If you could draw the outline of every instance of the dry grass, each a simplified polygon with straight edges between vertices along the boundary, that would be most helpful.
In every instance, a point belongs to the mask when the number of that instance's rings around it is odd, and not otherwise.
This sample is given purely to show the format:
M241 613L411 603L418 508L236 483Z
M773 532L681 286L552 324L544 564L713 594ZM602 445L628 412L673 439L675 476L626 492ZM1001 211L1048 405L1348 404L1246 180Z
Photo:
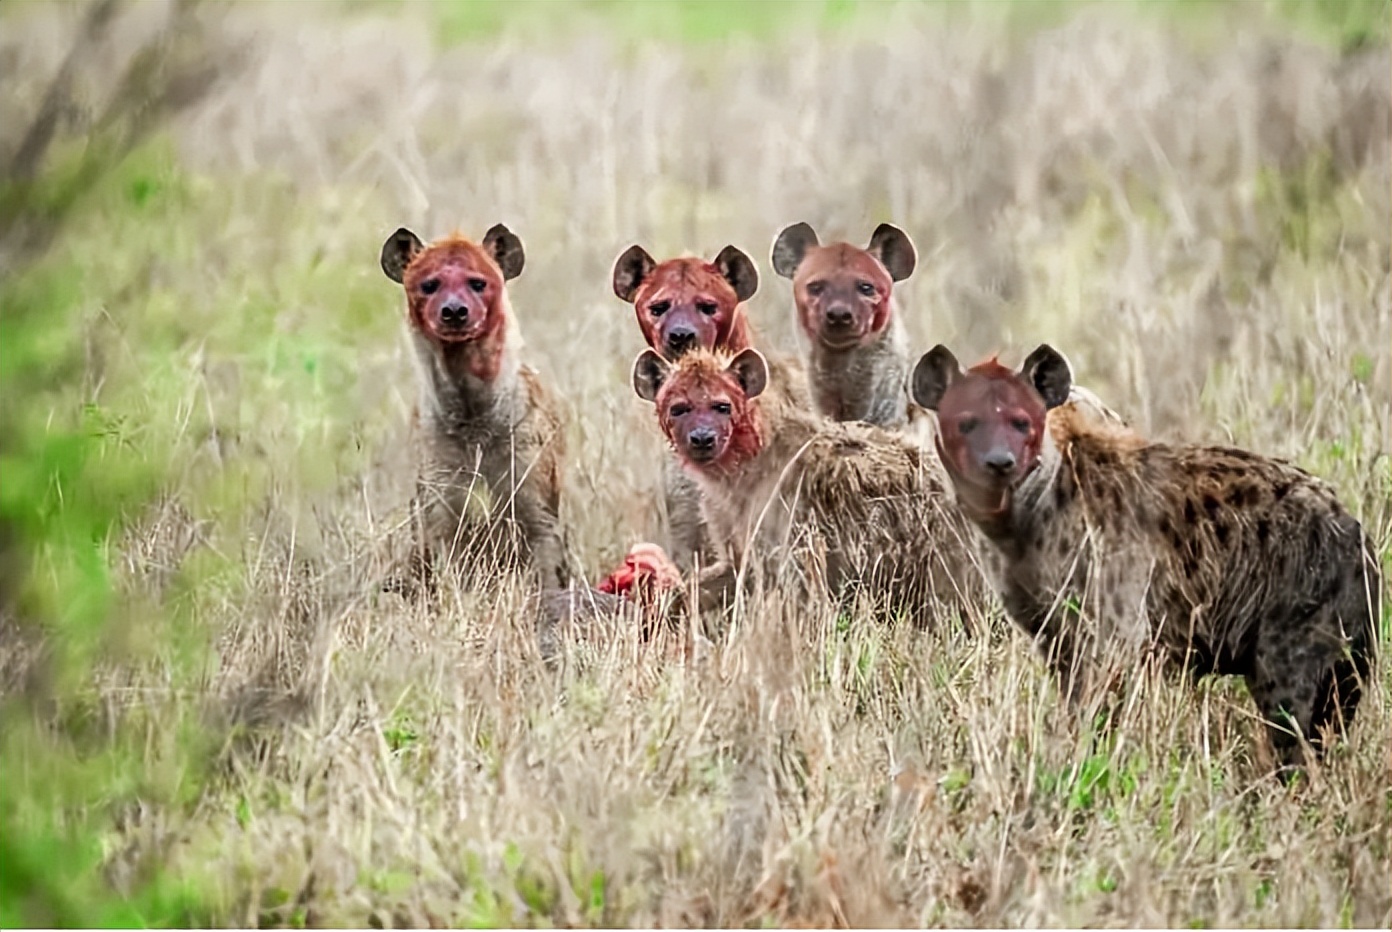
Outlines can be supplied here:
M1390 55L1380 46L1344 54L1300 40L1244 4L1207 34L1088 7L1060 28L1021 32L969 17L949 27L921 10L876 6L838 35L797 30L775 39L692 46L620 42L597 31L527 43L512 35L440 50L423 9L358 12L264 4L210 9L214 55L252 49L246 68L220 85L55 242L49 264L72 267L89 353L83 384L51 405L99 404L127 444L168 472L164 499L117 548L129 608L168 603L216 644L198 695L175 694L160 663L111 668L92 688L114 715L141 707L157 734L161 707L216 697L231 728L217 773L193 803L140 806L112 826L106 870L120 889L158 866L201 880L221 922L237 924L513 924L1382 925L1391 922L1388 659L1383 658L1351 739L1306 786L1289 790L1261 776L1252 706L1238 683L1208 680L1193 688L1141 671L1105 730L1067 714L1027 644L997 617L989 637L882 627L822 605L755 604L707 658L684 664L624 627L570 646L559 671L541 663L515 584L446 592L433 608L371 592L375 552L413 478L402 440L415 389L400 328L399 293L375 268L379 241L403 222L426 237L505 222L525 239L529 263L511 289L532 361L565 395L573 426L566 520L577 561L594 574L655 529L649 491L660 478L661 442L626 378L640 339L629 308L609 295L609 264L632 241L657 255L741 245L764 276L751 312L769 346L795 347L790 290L766 265L772 235L795 219L858 242L888 219L916 238L920 270L897 291L916 347L945 341L964 360L1048 341L1067 352L1081 381L1155 437L1231 442L1296 461L1334 481L1388 554L1392 365ZM0 44L8 87L0 124L34 108L77 20L68 7L11 11ZM95 98L110 56L160 23L163 7L143 4L124 14L80 76Z

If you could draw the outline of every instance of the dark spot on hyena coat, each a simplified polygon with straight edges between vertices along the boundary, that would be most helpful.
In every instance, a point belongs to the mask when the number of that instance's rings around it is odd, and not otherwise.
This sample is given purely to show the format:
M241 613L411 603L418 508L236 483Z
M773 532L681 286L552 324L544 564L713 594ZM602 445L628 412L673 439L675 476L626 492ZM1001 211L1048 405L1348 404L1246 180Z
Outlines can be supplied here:
M1229 505L1234 507L1241 508L1251 504L1255 504L1259 499L1259 494L1255 487L1245 484L1236 484L1229 491L1227 499Z
M1188 577L1193 578L1197 577L1200 571L1200 564L1197 555L1193 549L1186 548L1182 551L1183 555L1182 562L1184 572Z
M1323 531L1323 525L1318 523L1312 523L1309 528L1307 538L1307 554L1312 555L1320 554L1324 548L1325 542Z
M1062 509L1067 507L1071 502L1074 496L1074 489L1071 481L1061 481L1056 484L1054 491L1055 503L1057 508Z
M1197 523L1198 518L1197 509L1192 499L1186 499L1184 506L1184 518L1186 523L1192 526Z
M1177 550L1181 542L1180 537L1175 528L1168 518L1162 517L1159 522L1159 530L1163 537Z
M1263 518L1258 521L1256 527L1257 536L1259 543L1265 544L1268 540L1270 535L1270 522Z
M1215 495L1205 494L1203 500L1203 506L1210 521L1217 520L1218 514L1221 508L1221 503Z

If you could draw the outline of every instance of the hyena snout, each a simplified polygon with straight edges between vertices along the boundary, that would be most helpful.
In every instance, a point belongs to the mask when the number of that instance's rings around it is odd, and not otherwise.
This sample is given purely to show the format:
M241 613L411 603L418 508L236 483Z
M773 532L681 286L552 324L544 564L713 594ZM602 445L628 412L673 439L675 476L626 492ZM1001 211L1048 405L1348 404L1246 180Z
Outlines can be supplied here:
M675 358L695 346L698 333L692 328L684 325L676 325L669 329L665 337L665 341L669 358Z
M985 454L982 461L985 468L994 476L1000 478L1008 477L1014 470L1016 465L1016 459L1013 453L1007 449L1002 448L993 450Z
M846 304L837 303L827 307L824 313L825 326L834 331L849 329L854 323L854 313L851 307Z
M447 327L458 328L468 323L469 309L463 302L455 301L446 301L441 307L439 312L441 323Z
M690 431L687 436L687 444L693 458L707 458L714 453L717 440L717 432L709 427L699 427Z

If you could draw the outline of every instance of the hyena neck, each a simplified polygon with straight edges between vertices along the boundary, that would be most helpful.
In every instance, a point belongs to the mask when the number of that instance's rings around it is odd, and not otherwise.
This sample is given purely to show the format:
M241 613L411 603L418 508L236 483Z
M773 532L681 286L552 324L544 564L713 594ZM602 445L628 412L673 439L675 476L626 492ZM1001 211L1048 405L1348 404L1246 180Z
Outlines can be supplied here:
M518 409L518 394L523 391L518 355L501 331L495 335L467 344L440 345L413 333L413 343L423 379L421 412L443 427L511 427L512 414Z
M1056 486L1060 483L1070 483L1074 481L1070 471L1064 467L1064 458L1050 434L1046 431L1042 444L1038 462L1032 471L1008 491L1004 507L998 510L978 510L962 502L963 511L991 542L1012 562L1027 558L1027 542L1038 538L1037 529L1051 520L1057 510Z
M907 333L897 314L891 312L889 324L871 341L845 349L831 349L818 342L813 343L810 359L809 374L814 401L820 413L836 421L859 421L887 428L902 428L908 420L907 374L909 366Z

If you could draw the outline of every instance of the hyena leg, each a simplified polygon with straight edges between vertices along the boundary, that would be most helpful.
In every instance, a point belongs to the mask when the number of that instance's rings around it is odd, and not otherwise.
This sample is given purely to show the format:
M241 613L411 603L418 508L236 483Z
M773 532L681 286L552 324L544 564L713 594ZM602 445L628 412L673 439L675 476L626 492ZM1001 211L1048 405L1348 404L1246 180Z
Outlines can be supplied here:
M1048 649L1046 656L1058 679L1060 694L1073 712L1080 714L1086 713L1089 717L1117 702L1127 680L1127 669L1117 656L1109 655L1102 657L1095 656L1064 641L1056 643Z
M1032 636L1045 662L1055 673L1061 698L1074 710L1081 710L1089 693L1094 675L1087 639L1076 635L1080 622L1076 611L1067 606L1041 606L1029 601L1017 601L1009 591L1004 598L1007 610L1019 626Z
M1331 667L1333 659L1327 645L1312 642L1306 634L1312 630L1312 621L1306 620L1299 624L1268 624L1258 636L1252 671L1246 677L1248 688L1266 724L1267 736L1285 774L1299 771L1307 761L1301 738L1306 739L1318 757L1320 750L1320 737L1315 727L1315 709L1321 684Z
M694 480L687 476L674 461L669 461L663 475L663 495L668 524L669 556L682 572L689 572L699 556L703 563L709 562L710 550L708 543L709 537L701 509L700 492Z
M432 596L437 592L437 580L434 573L433 554L429 541L427 519L421 497L418 493L408 504L404 523L390 531L385 544L385 556L388 567L387 575L381 584L381 591L396 593L409 600L421 595Z
M1323 736L1326 732L1342 736L1352 721L1374 661L1376 622L1374 600L1380 587L1370 588L1361 570L1354 573L1345 583L1337 600L1317 613L1313 621L1312 634L1321 638L1321 643L1328 646L1330 658L1316 692L1311 729L1312 736ZM1380 582L1375 565L1370 579Z
M530 548L531 552L530 563L544 584L566 586L570 581L571 574L568 567L567 554L562 535L558 518L548 513L542 516L531 529Z
M535 497L528 494L529 490L524 485L517 496L514 515L520 531L527 564L544 586L557 585L563 587L569 583L570 573L558 515Z
M697 578L698 607L700 612L719 611L734 603L739 583L737 567L728 561L723 561L701 569Z

